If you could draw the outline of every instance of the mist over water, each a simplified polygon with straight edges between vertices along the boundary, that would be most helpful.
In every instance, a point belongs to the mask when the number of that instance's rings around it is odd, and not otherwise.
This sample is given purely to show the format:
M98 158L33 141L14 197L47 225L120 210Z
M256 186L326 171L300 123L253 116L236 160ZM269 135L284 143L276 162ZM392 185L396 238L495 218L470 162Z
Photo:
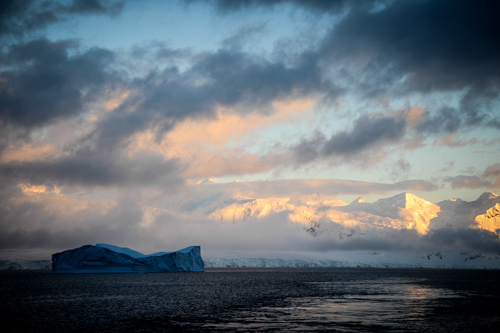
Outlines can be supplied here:
M129 274L51 274L47 271L30 271L0 272L0 314L5 331L139 331L326 331L342 332L375 331L413 332L450 331L496 331L500 324L500 291L497 284L500 278L500 271L452 270L305 268L213 268L204 273Z

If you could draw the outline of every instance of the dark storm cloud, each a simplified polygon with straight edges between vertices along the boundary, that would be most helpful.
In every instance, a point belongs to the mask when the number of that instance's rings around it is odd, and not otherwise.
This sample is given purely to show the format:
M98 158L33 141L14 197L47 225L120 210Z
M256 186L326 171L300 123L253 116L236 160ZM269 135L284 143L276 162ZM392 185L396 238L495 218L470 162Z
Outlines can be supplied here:
M5 125L0 123L0 154L11 144L14 142L17 144L21 144L30 141L30 134L28 130L24 129L20 129L14 126L10 125Z
M476 176L458 175L460 176L450 177L445 180L447 181L451 181L451 184L452 188L456 189L463 188L469 188L473 189L486 187L487 188L491 185L489 182L482 180L480 176Z
M439 228L441 229L431 230L426 235L420 235L414 230L409 230L405 229L392 231L386 235L374 236L353 237L343 240L336 240L318 237L314 243L309 244L311 250L318 251L345 250L370 250L423 252L432 251L476 251L486 253L493 253L500 254L500 240L497 234L486 230L476 229L465 229Z
M377 115L362 115L355 121L352 129L334 134L328 139L321 134L317 134L313 139L304 139L292 149L298 162L311 161L318 157L326 157L336 155L342 156L354 154L378 145L384 142L397 142L402 138L406 130L406 120L402 117L389 117Z
M424 115L424 120L417 126L417 130L422 133L430 134L443 132L447 133L451 133L455 132L459 130L463 122L462 115L456 108L445 107L433 113L427 111Z
M372 3L382 3L386 1L362 1L358 2L349 0L242 0L238 1L228 0L187 0L188 3L195 2L206 2L214 4L219 9L223 11L231 11L259 7L272 7L283 4L291 4L315 11L336 12L351 6L364 6L371 7Z
M164 47L158 47L157 51L155 53L155 57L157 60L164 61L171 61L176 60L189 59L192 55L190 50L186 49L175 49Z
M178 177L179 170L175 160L164 161L160 156L141 156L137 159L130 159L115 152L110 155L106 152L82 149L73 154L51 161L15 162L0 164L0 175L12 181L39 184L47 183L62 185L78 184L92 186L162 185L177 186L184 182Z
M126 1L122 0L73 0L70 5L60 7L62 11L66 11L70 13L81 14L89 13L90 14L99 14L116 15L120 13L124 7Z
M68 19L68 15L81 14L99 14L116 15L121 11L124 5L125 1L121 0L73 0L68 4L64 4L58 1L16 0L5 0L0 2L0 38L7 35L21 36L28 32L43 28L51 24Z
M495 107L490 102L495 100L499 95L490 86L490 94L483 92L474 92L475 88L468 92L462 99L458 108L450 107L443 107L433 112L428 111L423 114L423 121L416 128L420 133L427 134L450 133L456 132L462 129L466 129L481 126L500 129L500 125L498 117L496 119L494 114L490 114L485 110L490 110Z
M250 103L256 105L261 105L269 103L276 99L293 94L304 95L315 92L322 92L331 88L328 82L323 81L316 54L306 52L300 55L293 66L288 66L284 63L279 61L273 62L249 56L243 53L222 50L198 62L193 69L199 75L208 79L208 89L215 97L218 103L229 106L235 105L239 103Z
M354 124L352 131L344 131L334 135L326 142L322 149L323 155L348 154L355 153L374 145L382 141L387 141L391 142L398 141L404 134L406 126L405 120L392 117L375 117L368 115L362 115Z
M370 1L368 5L358 5L350 1L252 0L241 1L219 0L206 0L219 8L228 10L261 7L271 7L278 4L287 3L306 8L312 8L323 11L348 7L349 11L343 20L332 28L331 32L325 38L319 52L325 59L341 60L349 62L357 60L368 61L364 70L380 79L387 75L386 79L398 80L404 77L405 89L426 92L460 90L466 88L483 88L471 93L476 94L493 85L498 88L500 74L500 37L497 32L500 28L496 15L500 10L500 3L486 0L472 2L467 0L419 1ZM497 95L497 91L492 94Z
M352 237L340 240L336 239L319 238L314 242L309 243L310 250L324 252L335 250L354 251L364 250L375 251L402 251L429 250L425 247L419 248L419 234L414 230L403 229L399 230L395 230L382 236L374 236Z
M440 245L442 248L458 250L463 249L467 249L484 252L500 254L500 242L498 234L485 230L477 229L462 229L442 228L440 229L432 230L427 234L422 237L423 241L433 244Z
M245 43L253 36L260 35L264 33L267 26L267 22L263 23L252 24L244 26L237 31L232 35L222 41L223 48L230 50L240 50Z
M354 7L363 8L370 10L374 8L374 6L382 6L391 0L368 0L364 1L342 0L241 0L237 1L231 0L185 0L187 3L202 2L210 3L216 6L217 9L223 12L227 12L255 8L272 8L281 5L289 4L315 12L337 13L343 10Z
M74 116L81 112L86 101L90 100L94 95L100 92L103 85L111 81L111 75L107 72L108 66L114 61L114 54L110 51L98 48L93 48L82 53L73 54L77 49L77 43L73 41L62 41L52 42L46 39L37 39L25 43L13 44L5 51L0 54L0 62L3 69L0 73L0 123L27 128L39 127L61 119Z
M352 10L331 32L324 40L319 52L321 58L344 63L361 65L361 70L345 74L356 83L355 76L364 78L355 85L357 92L369 97L378 94L391 94L399 95L410 92L429 93L451 91L466 91L458 110L443 109L434 115L428 115L428 120L419 127L423 132L438 131L452 131L461 126L494 125L485 105L491 100L498 99L500 86L500 36L496 31L500 31L500 23L494 14L500 12L500 2L482 1L473 2L465 1L395 1L380 11Z
M29 141L29 130L52 124L56 121L73 117L84 111L86 103L93 101L99 96L105 86L110 86L118 79L108 71L108 66L114 62L114 54L107 50L95 48L82 52L78 52L76 41L62 41L54 42L44 39L38 39L24 43L14 44L1 54L1 64L4 69L0 74L0 122L3 134L0 149L4 148L10 143L16 143L20 141ZM71 154L57 161L46 161L4 164L0 168L0 175L14 179L29 179L41 183L48 180L79 183L90 184L112 184L126 179L133 170L122 170L112 160L106 161L93 155L89 156L88 152L83 151L77 156Z
M327 56L344 59L356 55L369 57L370 64L380 64L382 70L388 66L394 66L404 75L408 76L405 80L407 88L425 92L457 90L480 85L498 84L500 64L500 37L497 33L500 28L496 15L500 9L500 3L489 1L395 1L383 10L374 12L361 10L353 11L331 31L331 35L327 37L321 51Z

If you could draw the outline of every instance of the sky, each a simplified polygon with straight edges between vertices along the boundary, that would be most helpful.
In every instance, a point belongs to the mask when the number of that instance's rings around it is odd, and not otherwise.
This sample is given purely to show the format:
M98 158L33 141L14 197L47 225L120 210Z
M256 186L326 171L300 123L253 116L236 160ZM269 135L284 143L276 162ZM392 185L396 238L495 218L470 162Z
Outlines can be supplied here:
M451 198L473 201L484 191L500 191L500 24L497 18L500 4L490 1L455 1L243 0L130 1L110 0L28 0L24 1L2 1L0 8L0 241L2 248L34 248L76 246L81 243L119 242L155 250L177 230L204 229L203 221L180 215L170 208L204 194L195 184L211 180L220 186L251 197L321 195L350 202L360 195L370 201L408 191L434 203ZM163 219L145 224L154 209L168 211ZM189 241L204 243L211 233L187 237Z

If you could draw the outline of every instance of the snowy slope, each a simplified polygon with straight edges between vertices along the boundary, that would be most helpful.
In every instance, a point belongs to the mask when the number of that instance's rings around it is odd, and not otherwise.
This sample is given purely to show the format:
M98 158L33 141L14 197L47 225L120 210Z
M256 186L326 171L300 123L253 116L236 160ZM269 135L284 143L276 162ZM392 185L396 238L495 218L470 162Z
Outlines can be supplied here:
M300 206L296 206L288 203L290 199L288 198L269 198L265 199L259 199L240 201L236 201L230 205L218 209L209 215L209 218L223 221L238 222L253 217L264 217L274 213L279 213L285 211L289 212L289 218L291 221L303 224L308 225L310 221L317 220L318 216L311 212L312 209Z
M475 219L473 224L471 226L472 228L476 228L480 229L489 230L489 231L499 233L500 229L500 203L496 203L496 205L487 210L485 214L478 215Z
M342 207L334 207L328 216L333 219L338 223L343 224L343 221L348 221L352 226L354 221L375 226L381 226L399 230L402 229L415 229L421 234L425 234L432 219L436 217L439 210L438 206L429 202L410 193L406 192L387 198L381 199L373 203L367 203L361 198L359 198L349 205ZM334 211L348 213L343 215Z
M469 228L474 221L476 216L484 214L488 210L500 202L500 196L490 192L484 192L477 200L470 202L464 201L460 199L453 199L442 201L437 204L440 208L440 210L437 217L432 220L429 229L437 229L445 227L458 228Z

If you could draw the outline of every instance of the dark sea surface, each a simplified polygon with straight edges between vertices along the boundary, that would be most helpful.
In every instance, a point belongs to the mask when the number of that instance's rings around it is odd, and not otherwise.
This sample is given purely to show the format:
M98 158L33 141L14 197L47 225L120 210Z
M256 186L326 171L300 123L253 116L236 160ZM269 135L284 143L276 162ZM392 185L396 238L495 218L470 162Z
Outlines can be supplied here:
M357 332L500 332L500 271L465 270L342 268L212 268L203 273L109 274L52 274L48 271L0 271L0 332L43 331L57 332L66 331L135 331L139 332L162 331L310 331Z

